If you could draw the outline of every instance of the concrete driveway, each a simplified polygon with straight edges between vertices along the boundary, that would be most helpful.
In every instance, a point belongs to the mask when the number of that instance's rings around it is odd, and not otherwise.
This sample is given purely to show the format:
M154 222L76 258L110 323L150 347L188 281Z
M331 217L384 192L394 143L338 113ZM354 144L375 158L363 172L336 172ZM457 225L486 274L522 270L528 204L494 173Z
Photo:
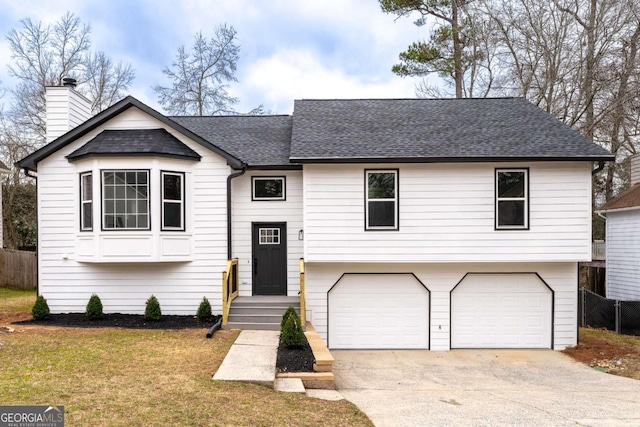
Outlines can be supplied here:
M336 387L345 397L365 412L378 427L421 426L640 426L640 382L599 372L576 362L561 353L548 350L457 350L448 352L408 351L331 351L335 358L334 368Z

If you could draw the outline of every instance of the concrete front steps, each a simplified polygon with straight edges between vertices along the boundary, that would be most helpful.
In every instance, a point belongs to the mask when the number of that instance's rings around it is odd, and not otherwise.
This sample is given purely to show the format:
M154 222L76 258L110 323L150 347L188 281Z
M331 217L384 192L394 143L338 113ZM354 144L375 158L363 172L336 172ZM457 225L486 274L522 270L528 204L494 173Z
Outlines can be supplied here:
M259 330L270 330L279 331L282 316L289 306L293 306L299 315L300 309L299 297L277 296L253 296L249 297L238 297L232 301L227 325L222 327L226 329Z

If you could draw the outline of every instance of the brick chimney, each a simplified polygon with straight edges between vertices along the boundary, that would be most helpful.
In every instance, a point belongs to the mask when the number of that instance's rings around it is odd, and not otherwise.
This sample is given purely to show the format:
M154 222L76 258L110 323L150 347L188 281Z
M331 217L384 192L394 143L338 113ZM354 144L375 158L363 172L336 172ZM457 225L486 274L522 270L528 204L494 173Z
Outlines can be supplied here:
M76 80L72 78L63 78L63 86L50 87L46 87L46 141L48 143L58 138L87 120L92 116L91 111L91 101L75 90L76 84Z
M635 154L629 158L630 166L630 185L632 186L635 184L640 183L640 154Z

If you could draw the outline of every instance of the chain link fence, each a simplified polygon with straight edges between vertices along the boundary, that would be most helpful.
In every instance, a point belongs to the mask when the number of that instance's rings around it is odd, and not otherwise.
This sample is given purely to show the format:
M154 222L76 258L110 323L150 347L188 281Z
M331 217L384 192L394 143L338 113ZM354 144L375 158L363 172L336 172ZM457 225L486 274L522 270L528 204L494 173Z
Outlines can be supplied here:
M580 289L579 294L579 320L580 326L585 326L610 330L620 334L640 336L640 301L623 301L608 299L585 289Z

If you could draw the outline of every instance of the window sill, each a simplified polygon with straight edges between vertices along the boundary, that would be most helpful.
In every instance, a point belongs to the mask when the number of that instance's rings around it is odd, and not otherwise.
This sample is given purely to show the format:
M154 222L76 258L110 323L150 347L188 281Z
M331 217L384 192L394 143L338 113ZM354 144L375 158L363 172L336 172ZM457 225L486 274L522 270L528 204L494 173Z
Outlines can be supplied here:
M76 261L90 263L123 263L188 262L193 260L192 239L191 233L140 231L102 231L98 232L83 232L76 235Z

